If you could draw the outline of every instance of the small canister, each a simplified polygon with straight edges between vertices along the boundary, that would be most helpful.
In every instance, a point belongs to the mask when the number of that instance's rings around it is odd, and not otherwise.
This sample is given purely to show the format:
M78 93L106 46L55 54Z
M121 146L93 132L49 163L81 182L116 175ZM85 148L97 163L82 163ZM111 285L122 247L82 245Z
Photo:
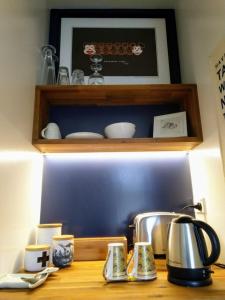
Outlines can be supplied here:
M61 235L62 233L62 223L50 223L48 224L40 224L38 225L37 234L37 244L47 244L51 245L52 243L52 237L56 235Z
M74 236L72 235L60 235L58 236L54 236L53 239L53 251L52 255L53 263L56 267L65 267L69 265L73 262L74 258Z
M47 244L51 246L50 253L50 263L52 263L52 240L53 236L62 234L62 223L50 223L48 224L39 224L37 230L37 244Z
M44 269L49 266L49 260L50 250L50 246L48 245L28 245L25 249L24 265L24 269L27 271L33 272L40 271Z

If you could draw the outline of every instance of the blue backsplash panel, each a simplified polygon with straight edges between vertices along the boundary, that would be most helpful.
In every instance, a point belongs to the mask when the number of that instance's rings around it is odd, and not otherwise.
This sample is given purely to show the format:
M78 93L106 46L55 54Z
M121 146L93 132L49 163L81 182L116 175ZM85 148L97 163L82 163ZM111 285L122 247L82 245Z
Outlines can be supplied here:
M174 211L178 212L182 207L193 203L192 189L188 156L186 153L178 152L160 152L154 153L95 153L46 156L44 160L43 189L42 193L41 216L41 223L63 222L63 232L73 234L77 237L112 236L123 235L129 236L129 232L128 225L132 223L133 219L138 213L154 211Z

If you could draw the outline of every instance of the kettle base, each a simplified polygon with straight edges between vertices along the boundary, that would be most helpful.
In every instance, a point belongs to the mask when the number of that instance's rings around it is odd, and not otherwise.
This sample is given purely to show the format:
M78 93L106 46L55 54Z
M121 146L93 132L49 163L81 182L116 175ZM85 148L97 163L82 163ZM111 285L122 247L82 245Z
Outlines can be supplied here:
M209 268L200 268L192 269L173 267L167 265L168 273L168 281L175 284L184 286L195 287L207 286L211 284L212 284L211 272Z
M183 286L196 287L207 286L212 284L212 279L210 278L205 280L197 281L184 280L184 279L173 278L168 276L168 281L175 284Z

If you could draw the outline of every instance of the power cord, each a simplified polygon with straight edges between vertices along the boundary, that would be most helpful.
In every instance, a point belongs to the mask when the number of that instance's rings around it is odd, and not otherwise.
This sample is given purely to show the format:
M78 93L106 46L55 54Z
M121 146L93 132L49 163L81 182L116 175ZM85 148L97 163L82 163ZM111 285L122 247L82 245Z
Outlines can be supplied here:
M202 205L199 201L197 204L193 205L188 205L184 207L181 209L180 210L180 211L184 210L188 208L192 208L196 209L200 211L202 211Z
M214 263L214 265L221 268L225 268L225 264L219 263Z

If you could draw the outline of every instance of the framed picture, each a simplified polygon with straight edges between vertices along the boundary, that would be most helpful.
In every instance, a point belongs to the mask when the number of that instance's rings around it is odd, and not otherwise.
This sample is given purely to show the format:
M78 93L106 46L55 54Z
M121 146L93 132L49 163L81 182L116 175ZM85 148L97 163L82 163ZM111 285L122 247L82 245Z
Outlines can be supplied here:
M154 137L183 137L187 136L187 129L186 112L180 112L176 113L164 115L154 117L153 136Z
M101 73L104 77L106 84L130 84L167 83L180 83L180 72L176 30L174 10L168 10L76 10L72 9L60 10L51 9L49 44L55 46L59 57L59 65L68 67L71 74L74 69L83 69L86 79L93 72L91 69L91 58L94 54L101 55L103 59Z

